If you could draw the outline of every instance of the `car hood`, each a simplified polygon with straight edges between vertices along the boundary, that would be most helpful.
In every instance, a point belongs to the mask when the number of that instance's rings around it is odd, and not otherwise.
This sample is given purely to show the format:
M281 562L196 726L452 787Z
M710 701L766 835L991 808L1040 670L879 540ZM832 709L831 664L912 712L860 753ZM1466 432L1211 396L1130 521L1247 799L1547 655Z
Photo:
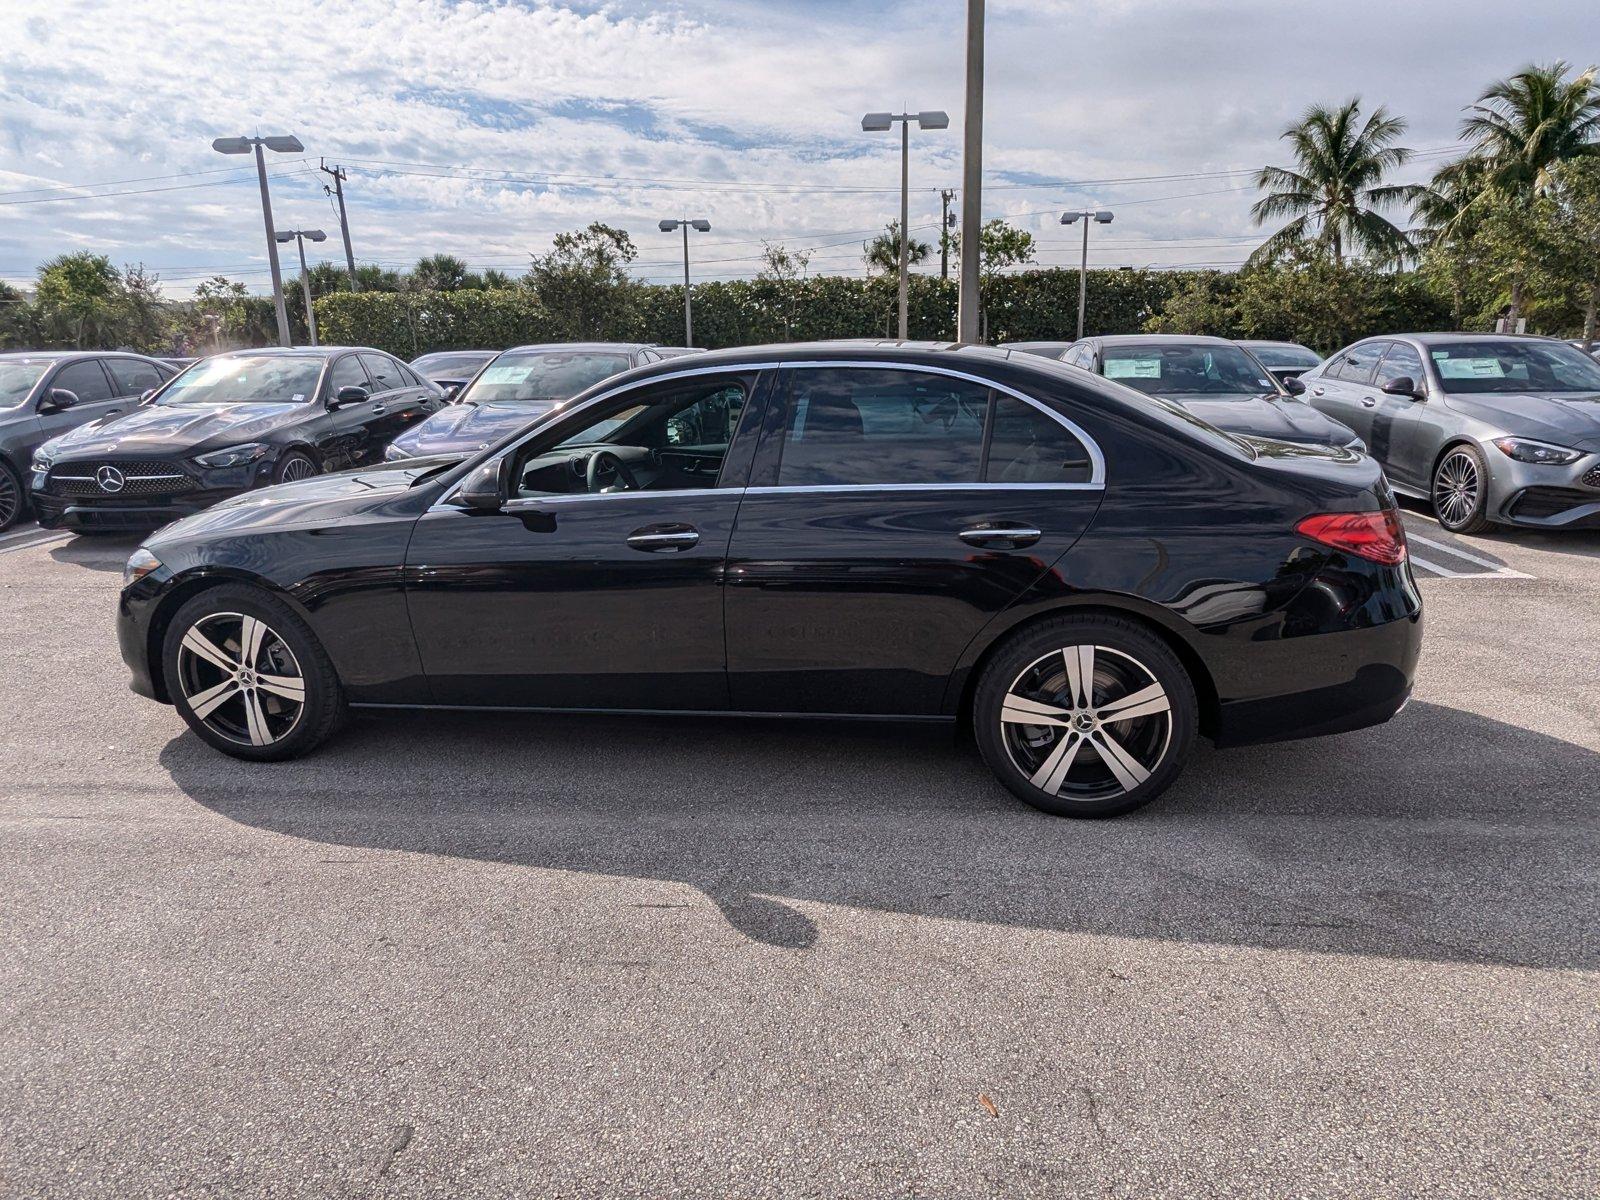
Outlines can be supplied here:
M530 424L558 406L552 403L527 402L502 404L462 404L450 405L406 431L393 442L397 448L412 456L473 453Z
M1456 393L1447 395L1445 403L1457 412L1500 428L1507 433L1593 452L1600 451L1600 393L1545 394L1523 393L1489 395L1468 395Z
M185 540L200 536L335 525L405 493L417 477L440 465L435 461L406 461L316 477L296 482L276 485L245 492L162 528L147 544L159 555L159 545L170 540Z
M1356 438L1355 431L1297 400L1248 397L1221 398L1202 395L1175 395L1165 397L1194 416L1217 428L1230 433L1293 443L1344 446Z
M50 451L56 456L84 457L111 454L149 454L172 453L187 455L255 441L279 428L305 420L309 405L264 403L193 406L150 406L89 422L51 440Z

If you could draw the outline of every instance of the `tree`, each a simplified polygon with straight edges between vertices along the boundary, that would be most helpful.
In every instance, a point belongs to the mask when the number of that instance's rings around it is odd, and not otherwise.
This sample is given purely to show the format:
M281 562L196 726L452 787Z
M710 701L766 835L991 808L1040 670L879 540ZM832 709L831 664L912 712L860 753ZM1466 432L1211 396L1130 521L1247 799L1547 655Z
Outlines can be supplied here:
M1265 166L1257 177L1257 186L1267 193L1251 209L1257 225L1284 218L1291 219L1251 254L1249 265L1261 265L1281 258L1292 249L1312 244L1329 254L1340 265L1351 252L1385 263L1408 259L1416 252L1408 236L1378 211L1390 206L1415 203L1421 190L1412 185L1386 185L1383 178L1410 159L1411 151L1395 144L1407 125L1381 106L1362 122L1358 97L1335 109L1315 104L1280 136L1293 147L1296 168Z
M0 349L9 350L30 348L38 343L39 337L35 307L26 300L21 291L8 283L0 280Z
M574 339L596 339L632 330L638 310L638 285L628 274L627 267L638 253L627 232L596 221L581 231L558 234L547 254L533 257L524 281L563 329L565 336Z
M1580 335L1587 347L1594 347L1600 319L1600 157L1590 155L1565 161L1554 172L1550 193L1550 251L1545 267L1558 283L1564 283L1580 295L1583 316Z
M117 343L145 353L157 353L170 348L174 332L170 309L160 291L159 277L148 273L142 263L125 267L122 279L124 296L123 311L117 332Z
M504 289L514 286L514 282L506 272L495 268L487 268L478 276L482 289Z
M83 348L86 341L93 345L114 344L116 328L126 311L126 292L122 278L106 256L85 252L74 252L51 259L39 268L35 303L44 335L54 342L68 342L75 348Z
M1457 169L1467 171L1475 159L1485 169L1483 181L1489 188L1523 198L1546 192L1552 186L1554 168L1567 159L1600 154L1600 90L1596 86L1596 71L1593 67L1568 80L1568 64L1559 62L1543 66L1531 65L1486 89L1461 125L1461 137L1474 148Z
M900 241L900 226L898 221L892 221L886 226L885 231L863 245L864 258L869 270L887 273L897 273L899 269ZM907 256L908 266L914 266L926 260L932 251L930 245L912 237L907 244Z
M470 286L471 274L465 261L446 252L422 257L411 270L407 285L419 291L451 291Z
M792 251L779 244L764 242L761 257L762 265L753 282L755 292L759 300L764 300L781 321L784 340L792 340L794 326L797 319L803 285L806 278L811 257L809 252L797 250Z

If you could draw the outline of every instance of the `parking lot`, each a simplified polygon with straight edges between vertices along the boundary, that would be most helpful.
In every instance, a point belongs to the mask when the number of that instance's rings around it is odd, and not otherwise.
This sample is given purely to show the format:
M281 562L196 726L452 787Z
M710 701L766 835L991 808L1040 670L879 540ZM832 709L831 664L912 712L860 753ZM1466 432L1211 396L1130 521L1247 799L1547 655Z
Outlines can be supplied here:
M885 725L420 715L371 719L305 762L255 767L211 753L171 713L128 693L111 626L120 568L136 539L86 540L24 528L0 538L0 956L0 1193L35 1195L541 1194L1102 1195L1592 1196L1599 1193L1600 899L1600 534L1452 538L1414 509L1405 515L1427 607L1427 642L1414 702L1388 726L1335 738L1219 753L1207 751L1155 806L1111 823L1055 821L1015 802L949 733Z

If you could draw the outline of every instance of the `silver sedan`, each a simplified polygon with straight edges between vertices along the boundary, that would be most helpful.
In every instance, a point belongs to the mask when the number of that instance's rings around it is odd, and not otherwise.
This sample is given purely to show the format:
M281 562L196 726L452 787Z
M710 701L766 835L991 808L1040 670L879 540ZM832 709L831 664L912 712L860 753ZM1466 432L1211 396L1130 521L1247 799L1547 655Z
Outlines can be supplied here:
M1525 336L1439 333L1372 338L1345 348L1289 386L1323 413L1353 428L1380 462L1396 491L1429 500L1442 526L1457 533L1477 533L1501 524L1538 528L1600 528L1600 362L1558 340Z

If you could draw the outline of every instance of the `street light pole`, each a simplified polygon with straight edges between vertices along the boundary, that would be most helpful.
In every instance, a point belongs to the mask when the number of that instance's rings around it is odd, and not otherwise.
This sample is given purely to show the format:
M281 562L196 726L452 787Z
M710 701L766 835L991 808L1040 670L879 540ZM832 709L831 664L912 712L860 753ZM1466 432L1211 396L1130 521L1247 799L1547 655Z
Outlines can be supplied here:
M684 294L685 344L688 348L694 346L692 319L692 302L690 278L689 233L691 227L697 232L709 232L711 228L709 221L703 218L694 219L682 218L661 220L658 225L660 231L669 233L678 230L681 226L683 237L684 274Z
M886 132L898 121L902 130L901 165L901 210L899 232L898 277L898 336L902 341L908 338L909 258L909 124L914 120L924 130L938 130L948 128L948 115L941 111L923 111L916 113L868 113L863 117L861 127L864 132Z
M299 253L300 269L300 280L306 311L310 344L313 348L318 345L314 311L304 247L305 240L320 242L327 238L323 230L316 229L287 231L276 234L276 241L285 243L291 240L296 241Z
M304 150L303 144L294 136L279 136L257 137L219 138L213 141L212 146L215 151L226 154L242 154L254 152L260 191L280 344L287 347L292 343L283 293L280 267L263 152L264 148L283 153L298 153Z
M1089 227L1091 223L1109 224L1114 218L1114 214L1107 210L1085 210L1064 212L1059 221L1066 226L1082 220L1082 248L1080 266L1080 281L1077 323L1077 339L1083 339L1085 329L1087 258Z
M981 184L982 174L985 0L967 0L966 81L964 124L963 169L957 340L970 343L979 341L981 299L980 294Z

